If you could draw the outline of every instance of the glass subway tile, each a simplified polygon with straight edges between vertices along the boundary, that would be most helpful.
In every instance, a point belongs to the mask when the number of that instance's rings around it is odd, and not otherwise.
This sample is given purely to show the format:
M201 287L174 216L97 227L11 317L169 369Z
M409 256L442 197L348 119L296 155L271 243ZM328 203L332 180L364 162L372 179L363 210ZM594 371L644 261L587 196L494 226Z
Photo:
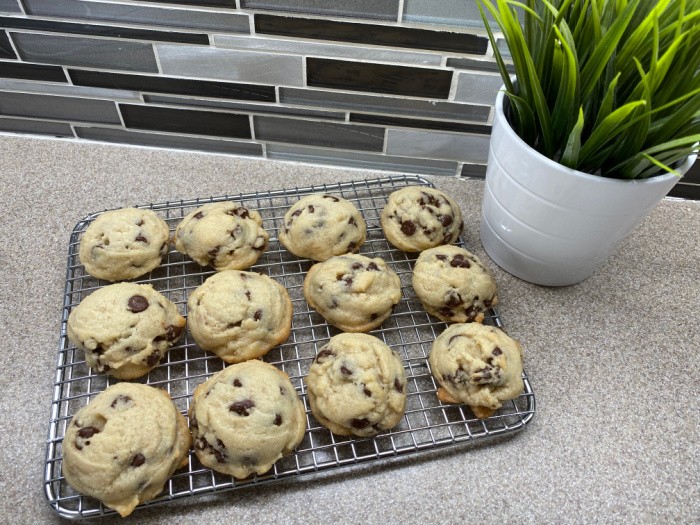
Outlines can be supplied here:
M347 93L314 89L282 88L279 91L280 102L297 105L320 107L329 107L359 112L366 112L383 113L416 117L461 120L480 122L486 122L489 117L491 108L483 105L459 104L437 100L426 100L384 96L367 95L356 93Z
M144 2L152 2L160 4L170 4L207 7L218 7L236 9L236 0L140 0Z
M384 140L384 128L351 125L327 122L281 118L261 116L255 116L254 121L255 136L257 140L309 145L354 150L382 151Z
M154 147L171 148L251 156L262 157L262 146L256 143L215 139L209 139L196 137L134 131L113 128L91 127L75 127L76 136L89 140Z
M0 13L22 13L18 3L19 0L0 0Z
M247 100L265 102L276 102L275 88L271 86L177 78L172 77L114 73L75 69L69 69L68 73L73 83L77 85L150 92L218 98Z
M61 67L45 65L17 62L0 62L0 77L42 81L47 82L67 82L66 75Z
M20 29L60 33L129 39L172 42L209 45L209 40L207 34L187 33L182 33L171 31L161 31L113 26L104 26L100 25L25 18L4 17L0 16L0 27L11 29Z
M484 164L474 164L464 163L461 169L460 176L467 178L484 178L486 173L487 166Z
M259 33L304 38L351 42L369 45L376 45L396 47L404 47L428 50L485 55L488 47L488 38L476 34L441 31L375 24L365 24L318 19L286 17L263 14L255 14L255 31Z
M8 36L5 31L0 30L0 59L9 59L16 60L17 57L13 49Z
M152 26L166 26L192 29L215 30L242 33L250 33L250 21L248 15L230 12L226 13L193 9L191 5L189 9L169 9L164 6L152 7L140 5L118 4L79 1L71 0L23 0L27 14L38 16L45 16L91 20L102 20Z
M120 124L115 102L104 100L95 100L83 98L6 92L0 96L0 114L11 116L22 116L78 122L86 122L116 124Z
M309 86L358 91L365 91L410 96L446 99L449 95L452 72L442 70L382 64L344 61L316 58L307 58L307 82Z
M499 89L503 86L502 78L498 73L491 74L487 73L469 72L471 73L460 72L457 76L457 86L454 97L455 101L473 103L494 105Z
M346 18L359 18L398 21L400 0L354 0L350 2L340 2L336 0L240 0L242 9L269 10L273 11L288 12L311 15L319 15Z
M206 135L247 139L251 138L250 121L247 115L208 111L198 111L139 105L120 104L119 106L125 125L129 128L142 129L185 134Z
M387 142L386 151L387 155L410 156L423 158L448 159L477 164L487 162L490 135L471 134L430 131L400 130L389 129L387 133Z
M0 117L0 131L7 132L21 133L40 134L61 137L74 137L71 127L68 123L36 120Z
M151 44L107 39L85 38L29 33L12 33L12 37L18 49L19 54L24 60L52 64L148 72L159 72Z
M226 50L193 46L185 46L158 44L156 48L163 73L168 75L218 79L260 83L276 85L299 86L303 85L303 60L301 56L284 55L247 51Z
M350 122L354 122L372 124L383 125L389 127L402 127L431 129L460 132L489 134L491 130L491 126L483 124L430 120L412 119L395 117L383 115L376 115L357 113L351 113L349 118Z
M335 150L278 144L268 144L266 148L267 158L275 160L300 162L305 163L347 167L349 166L361 169L382 170L395 172L450 176L454 176L458 166L457 162L424 159L349 151Z

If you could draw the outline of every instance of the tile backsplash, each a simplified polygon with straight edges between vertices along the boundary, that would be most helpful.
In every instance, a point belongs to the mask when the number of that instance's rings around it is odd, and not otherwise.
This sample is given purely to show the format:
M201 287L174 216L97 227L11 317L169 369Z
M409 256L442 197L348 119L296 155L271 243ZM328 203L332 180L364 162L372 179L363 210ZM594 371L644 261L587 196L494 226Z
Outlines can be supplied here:
M501 80L474 0L248 0L0 0L0 132L52 135L72 140L90 140L204 151L341 166L463 177L484 176L493 105ZM692 176L686 185L695 193Z

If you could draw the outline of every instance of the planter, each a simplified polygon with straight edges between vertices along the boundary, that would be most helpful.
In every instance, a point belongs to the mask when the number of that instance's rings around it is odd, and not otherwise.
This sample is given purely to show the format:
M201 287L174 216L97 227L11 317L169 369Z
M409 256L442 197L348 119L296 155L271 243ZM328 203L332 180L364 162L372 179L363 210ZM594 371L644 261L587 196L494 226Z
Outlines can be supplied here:
M506 119L503 107L505 96L502 90L497 96L483 200L480 234L483 247L496 264L517 277L535 284L553 286L571 285L586 280L611 255L622 240L633 231L680 178L673 174L665 174L641 180L610 179L584 173L564 167L536 152L517 136ZM678 171L684 173L691 167L696 155L688 158Z

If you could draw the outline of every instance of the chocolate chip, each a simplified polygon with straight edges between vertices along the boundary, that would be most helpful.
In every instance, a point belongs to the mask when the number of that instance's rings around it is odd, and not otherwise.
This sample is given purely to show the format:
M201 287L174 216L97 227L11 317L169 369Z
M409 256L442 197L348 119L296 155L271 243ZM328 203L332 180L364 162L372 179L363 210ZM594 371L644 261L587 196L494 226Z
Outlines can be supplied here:
M119 404L126 404L131 402L132 398L128 396L124 395L118 395L113 401L110 406L114 408Z
M140 295L135 295L130 297L128 301L128 309L135 313L141 312L145 310L149 307L149 303L147 299Z
M250 291L246 291L247 292L245 294L247 298L250 302L251 298L251 293Z
M401 230L404 235L408 236L412 236L416 231L416 227L414 222L410 220L406 220L401 223Z
M229 406L229 410L241 416L249 416L249 409L255 407L255 403L250 399L247 399L233 403Z
M465 313L469 321L474 321L480 312L480 310L474 306L472 305L465 309Z
M394 386L396 390L400 393L403 393L403 389L405 388L403 386L397 377L394 382Z
M463 304L463 300L459 293L454 290L450 290L447 300L445 302L446 306L453 308L462 304Z
M337 355L330 349L323 348L320 352L319 352L315 358L315 361L320 363L324 359L327 357L333 356Z
M362 264L358 262L354 262L351 267L353 270L357 270L361 268L362 268Z
M442 260L443 261L447 260L447 256L442 254L437 254L436 257L438 260Z
M203 218L203 213L200 211L193 216L194 219L199 219Z
M101 431L98 428L90 426L87 427L84 427L78 430L77 435L83 439L87 439L92 437Z
M249 218L249 213L247 209L239 206L232 210L227 212L230 215L235 215L240 217L244 219Z
M152 367L159 363L161 356L159 352L155 351L147 357L146 362L147 366Z
M136 242L139 242L148 243L148 239L142 235L140 233L135 239Z
M132 459L132 460L130 464L131 467L138 467L144 464L146 460L145 456L141 453L137 453Z
M253 318L255 321L259 321L262 317L263 313L261 309L258 309L254 314Z
M292 217L296 217L300 215L302 215L301 214L303 210L297 210L292 213Z
M237 378L235 380L234 378L233 385L235 387L242 387L242 385L241 381Z
M370 397L372 396L372 392L363 384L363 392L365 396Z
M274 421L274 425L276 426L280 426L282 423L282 417L280 414L276 414L275 420Z
M315 209L313 205L308 205L308 209L309 213L314 213L315 211Z
M352 370L351 370L345 366L341 366L340 369L341 373L344 375L352 375Z
M451 309L447 307L444 307L437 311L441 316L446 317L453 317L454 313Z
M370 425L370 421L366 418L362 418L360 419L356 418L351 420L351 426L356 429L363 429Z
M351 277L347 277L344 279L346 287L350 287L351 286L353 282L353 278Z
M453 217L450 215L442 215L440 216L439 217L439 221L442 225L444 227L448 227L453 221Z
M175 325L168 325L166 333L166 337L168 341L175 341L179 337L183 330L183 327Z
M353 252L355 251L357 247L357 243L355 242L351 242L348 244L347 251L349 252Z
M332 200L334 202L339 202L340 198L339 200L337 197L330 195L323 195L323 198L327 198Z
M204 450L207 448L212 447L204 437L200 437L196 439L194 444L195 448L196 448L200 450Z
M224 451L226 450L225 444L219 439L217 439L217 443L218 449L212 446L211 449L213 454L216 458L218 463L224 463L226 460L226 455Z
M379 271L379 268L376 263L372 262L371 261L367 267L367 270L372 271Z
M213 258L215 258L219 252L221 247L222 246L218 246L208 251L208 255Z
M370 320L376 320L379 316L379 314L377 313L372 313L370 317Z
M348 221L348 224L352 225L357 226L357 224L354 218L355 217L350 217Z
M458 255L455 255L450 263L450 266L457 268L457 267L462 268L470 268L471 265L469 261L461 254L456 254Z
M498 347L495 347L492 353L494 356L498 356L502 354L502 350Z

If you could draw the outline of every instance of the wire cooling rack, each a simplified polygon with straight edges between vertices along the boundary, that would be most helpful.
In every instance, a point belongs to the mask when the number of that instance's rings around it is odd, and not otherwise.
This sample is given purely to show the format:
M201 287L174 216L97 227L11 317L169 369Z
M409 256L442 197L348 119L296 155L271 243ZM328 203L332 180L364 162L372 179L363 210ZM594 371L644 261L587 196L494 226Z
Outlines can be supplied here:
M449 446L474 444L523 429L534 418L536 398L524 373L525 392L518 398L508 402L488 420L479 420L463 405L441 405L436 396L436 384L426 363L432 343L446 325L426 313L411 287L411 273L417 254L407 254L392 247L386 240L379 224L379 217L390 193L407 185L433 186L430 182L417 176L402 176L265 192L178 201L142 206L153 210L166 220L172 231L187 213L206 203L231 200L258 211L270 236L269 248L251 269L270 276L285 286L291 297L294 310L291 335L285 343L272 349L263 359L288 373L306 408L307 429L303 440L294 452L280 460L264 475L238 480L203 467L191 450L187 466L174 474L159 497L140 506L151 506L181 498L248 487L387 458L414 454ZM303 380L316 353L338 331L308 306L303 296L303 280L313 261L297 258L279 245L277 234L286 210L302 196L318 192L337 194L354 203L367 221L367 239L360 251L363 255L383 258L401 278L402 298L389 319L370 333L382 339L403 358L407 381L407 406L404 418L397 427L372 438L338 437L320 425L311 414ZM93 291L109 283L87 275L78 258L79 243L84 230L101 213L93 213L77 224L70 239L59 349L49 427L44 485L49 503L61 516L74 519L95 517L115 513L94 499L77 493L66 482L61 473L62 441L72 416L97 394L117 381L103 374L97 374L86 365L82 351L76 349L67 339L66 324L71 310ZM178 343L168 352L159 366L138 381L167 390L179 409L186 415L194 388L213 374L224 368L224 361L198 348L186 331ZM160 267L136 282L149 283L177 305L186 316L188 295L214 272L210 267L202 267L172 249ZM495 310L491 309L484 323L504 327Z

